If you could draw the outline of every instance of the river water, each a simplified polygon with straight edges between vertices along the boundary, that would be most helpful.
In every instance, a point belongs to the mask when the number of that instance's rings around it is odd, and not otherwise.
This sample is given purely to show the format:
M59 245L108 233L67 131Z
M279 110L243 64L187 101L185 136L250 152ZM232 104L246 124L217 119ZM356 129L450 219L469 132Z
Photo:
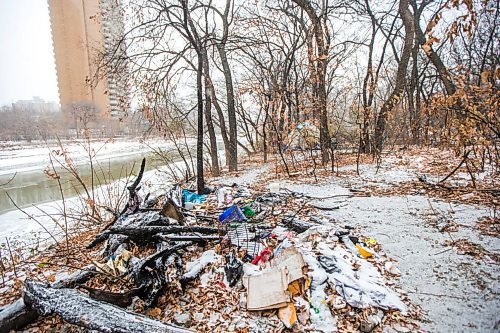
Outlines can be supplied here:
M0 187L0 214L3 214L16 208L7 195L8 194L17 205L21 208L61 199L60 189L57 181L44 174L43 170L19 172L15 176L7 185ZM108 184L116 180L127 177L132 172L137 175L143 157L147 157L146 170L151 170L160 165L153 157L151 153L139 153L120 157L115 157L108 159L101 159L94 167L94 187L101 185ZM79 182L66 171L58 168L56 169L60 176L61 185L65 198L77 195L83 188ZM80 176L85 184L90 188L91 181L91 169L88 164L77 166L77 168ZM0 175L0 185L9 181L13 175Z

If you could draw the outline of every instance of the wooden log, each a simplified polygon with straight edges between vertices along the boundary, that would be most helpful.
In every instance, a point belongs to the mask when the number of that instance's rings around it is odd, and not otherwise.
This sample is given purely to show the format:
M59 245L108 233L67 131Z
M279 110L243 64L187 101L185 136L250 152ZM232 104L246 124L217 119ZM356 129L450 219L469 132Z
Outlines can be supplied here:
M36 320L38 318L38 314L36 311L29 308L25 305L23 298L20 298L13 303L12 303L0 309L0 333L6 333L12 330L17 330Z
M9 332L12 330L18 330L30 323L34 321L38 318L38 313L34 310L26 306L23 298L22 297L10 304L0 309L0 333ZM89 279L94 273L96 273L94 265L90 265L68 276L59 278L53 285L53 288L73 287L77 284L82 283Z
M157 252L149 256L144 258L139 261L133 266L131 270L137 284L139 285L143 279L142 278L147 270L146 268L154 263L157 259L161 258L165 258L173 254L182 249L184 249L189 246L193 245L193 242L184 242Z
M144 229L148 227L171 227L175 230L180 226L177 221L169 217L165 217L158 212L152 211L147 212L140 212L130 215L120 217L113 226L97 235L91 243L86 247L89 249L94 247L108 239L111 234L124 233L120 232L117 232L117 230L129 229L134 230ZM181 228L180 230L185 230ZM154 234L154 232L149 234Z
M161 233L167 234L172 233L191 233L195 232L205 234L216 234L220 232L220 230L216 228L199 226L189 226L171 225L169 226L156 226L134 227L113 227L107 231L111 234L120 234L128 236L133 239L138 239L143 240L151 238L154 235Z
M99 301L103 301L112 304L116 305L123 308L129 306L132 302L134 297L139 295L144 292L144 288L135 288L125 292L121 293L116 293L103 290L99 289L92 288L85 285L81 285L78 287L87 291L92 299Z
M162 234L158 234L158 238L162 240L169 241L174 241L178 242L183 241L191 241L199 243L205 243L209 241L218 241L222 238L218 236L208 236L192 234L188 235L172 235L168 234L166 235Z
M57 314L69 323L93 330L103 332L126 333L130 332L141 333L161 332L168 333L179 333L192 332L190 330L158 321L145 316L126 311L116 306L97 301L73 289L54 289L37 282L28 280L25 283L26 290L24 296L25 302L35 309L42 315Z

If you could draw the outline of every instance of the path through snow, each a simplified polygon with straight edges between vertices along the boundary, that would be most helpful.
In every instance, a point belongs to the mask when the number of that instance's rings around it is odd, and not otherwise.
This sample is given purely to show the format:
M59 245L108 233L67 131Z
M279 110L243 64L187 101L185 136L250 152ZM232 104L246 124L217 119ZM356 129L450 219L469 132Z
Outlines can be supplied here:
M421 323L422 328L431 332L498 332L500 307L498 296L500 289L500 267L486 256L483 260L478 260L466 255L459 255L454 248L442 245L450 237L447 232L442 233L428 223L427 217L432 212L427 196L404 196L340 197L321 200L326 206L339 206L338 209L323 213L340 225L360 226L362 233L377 240L388 254L398 260L402 274L401 278L402 288L407 292L414 303L420 305L426 313L426 321ZM465 238L494 253L500 252L500 243L497 238L480 235L473 226L481 216L490 215L490 210L484 207L451 204L430 198L433 208L452 217L460 226L458 231L451 234L454 239ZM317 185L298 182L284 182L285 188L312 196L326 197L336 195L344 195L348 190L345 180L333 177L328 182ZM396 332L389 327L386 332ZM351 178L348 183L354 183Z

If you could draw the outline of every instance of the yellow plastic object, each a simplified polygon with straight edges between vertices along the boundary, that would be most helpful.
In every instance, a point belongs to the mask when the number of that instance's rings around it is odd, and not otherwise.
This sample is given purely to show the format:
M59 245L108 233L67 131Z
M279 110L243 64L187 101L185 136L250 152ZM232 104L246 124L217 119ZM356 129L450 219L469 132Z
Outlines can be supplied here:
M365 242L367 245L374 246L378 244L378 243L375 239L371 238L366 240L365 241Z
M297 319L296 310L293 303L288 303L286 307L279 308L278 312L278 316L279 318L284 324L287 328L291 328L296 321Z
M312 283L312 280L310 279L306 279L305 281L304 290L308 290L310 287Z
M299 295L303 293L302 283L301 280L296 280L294 281L288 285L288 290L291 294L293 296Z
M360 254L363 258L368 258L373 256L374 254L374 253L358 244L355 245L358 250Z

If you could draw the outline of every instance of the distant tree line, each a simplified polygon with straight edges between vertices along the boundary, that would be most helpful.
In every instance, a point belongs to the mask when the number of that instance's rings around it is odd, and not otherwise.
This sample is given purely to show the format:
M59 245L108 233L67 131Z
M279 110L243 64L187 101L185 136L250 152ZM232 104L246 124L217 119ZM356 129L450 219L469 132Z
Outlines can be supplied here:
M103 138L126 136L138 136L143 134L146 129L151 126L136 117L131 117L123 119L114 118L104 114L98 110L90 103L75 103L61 111L55 112L40 112L26 107L4 106L0 107L0 141L24 141L61 139L76 139L81 138L84 131L88 129L94 138L104 137Z

